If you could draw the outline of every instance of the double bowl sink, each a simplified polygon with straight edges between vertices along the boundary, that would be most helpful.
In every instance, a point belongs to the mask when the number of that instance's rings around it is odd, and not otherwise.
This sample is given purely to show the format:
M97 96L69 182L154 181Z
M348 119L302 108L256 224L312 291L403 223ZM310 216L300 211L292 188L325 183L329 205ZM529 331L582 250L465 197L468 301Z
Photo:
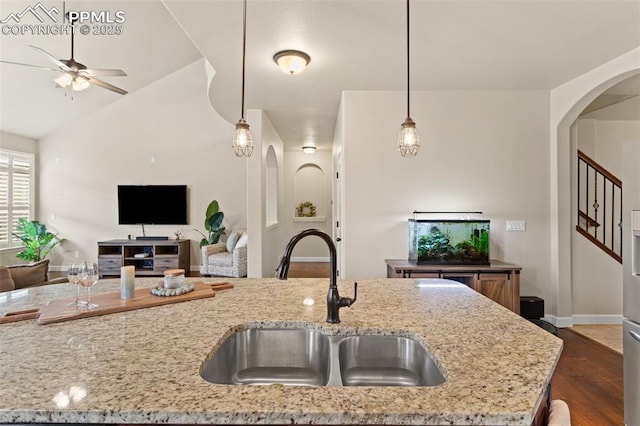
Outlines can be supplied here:
M408 337L371 335L337 336L324 334L318 331L304 328L249 328L230 335L213 355L209 357L202 366L200 373L205 380L217 384L243 384L266 385L274 384L320 386L436 386L445 382L445 378L433 359L418 341Z

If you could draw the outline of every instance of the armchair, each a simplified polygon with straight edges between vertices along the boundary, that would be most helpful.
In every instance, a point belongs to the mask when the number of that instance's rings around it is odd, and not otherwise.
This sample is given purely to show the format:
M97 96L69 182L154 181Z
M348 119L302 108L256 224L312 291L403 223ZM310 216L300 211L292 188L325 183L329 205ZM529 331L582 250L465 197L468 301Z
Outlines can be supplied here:
M232 277L246 277L247 273L247 235L245 232L238 240L238 234L234 236L235 230L229 237L226 243L219 243L208 245L201 247L202 261L200 271L201 275L208 275Z

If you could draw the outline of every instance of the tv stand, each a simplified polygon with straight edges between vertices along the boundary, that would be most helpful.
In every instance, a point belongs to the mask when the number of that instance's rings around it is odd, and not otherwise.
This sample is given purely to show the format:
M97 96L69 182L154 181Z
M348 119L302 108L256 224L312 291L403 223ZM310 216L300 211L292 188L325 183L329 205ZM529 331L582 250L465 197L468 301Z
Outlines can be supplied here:
M160 239L150 239L151 237L145 237L141 240L134 240L111 240L98 242L98 255L99 277L112 276L120 276L120 267L131 265L135 266L135 276L163 276L165 269L184 269L187 276L190 272L190 240L168 240L165 236Z

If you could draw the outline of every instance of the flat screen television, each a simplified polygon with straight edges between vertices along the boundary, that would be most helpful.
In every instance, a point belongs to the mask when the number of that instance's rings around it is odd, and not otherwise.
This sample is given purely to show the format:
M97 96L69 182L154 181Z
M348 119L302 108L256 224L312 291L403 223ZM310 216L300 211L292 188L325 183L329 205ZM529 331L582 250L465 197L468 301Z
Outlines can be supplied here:
M120 225L148 224L153 225L187 225L187 185L118 185L118 219Z

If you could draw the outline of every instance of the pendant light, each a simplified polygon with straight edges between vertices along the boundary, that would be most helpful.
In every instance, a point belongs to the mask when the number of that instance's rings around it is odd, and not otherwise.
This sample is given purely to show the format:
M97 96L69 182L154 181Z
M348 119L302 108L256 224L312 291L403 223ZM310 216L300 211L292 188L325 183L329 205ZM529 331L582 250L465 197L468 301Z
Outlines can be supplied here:
M234 152L237 157L250 157L254 148L252 135L250 131L250 127L244 117L244 107L245 75L245 66L246 44L246 8L247 0L244 0L243 5L243 36L242 59L242 89L241 112L241 117L237 123L235 129L233 136L233 141L232 145Z
M398 149L403 157L412 157L417 155L420 146L419 135L417 131L415 122L411 119L410 112L410 45L409 41L410 37L410 21L409 0L406 0L407 32L407 117L401 126L401 129L398 138Z

